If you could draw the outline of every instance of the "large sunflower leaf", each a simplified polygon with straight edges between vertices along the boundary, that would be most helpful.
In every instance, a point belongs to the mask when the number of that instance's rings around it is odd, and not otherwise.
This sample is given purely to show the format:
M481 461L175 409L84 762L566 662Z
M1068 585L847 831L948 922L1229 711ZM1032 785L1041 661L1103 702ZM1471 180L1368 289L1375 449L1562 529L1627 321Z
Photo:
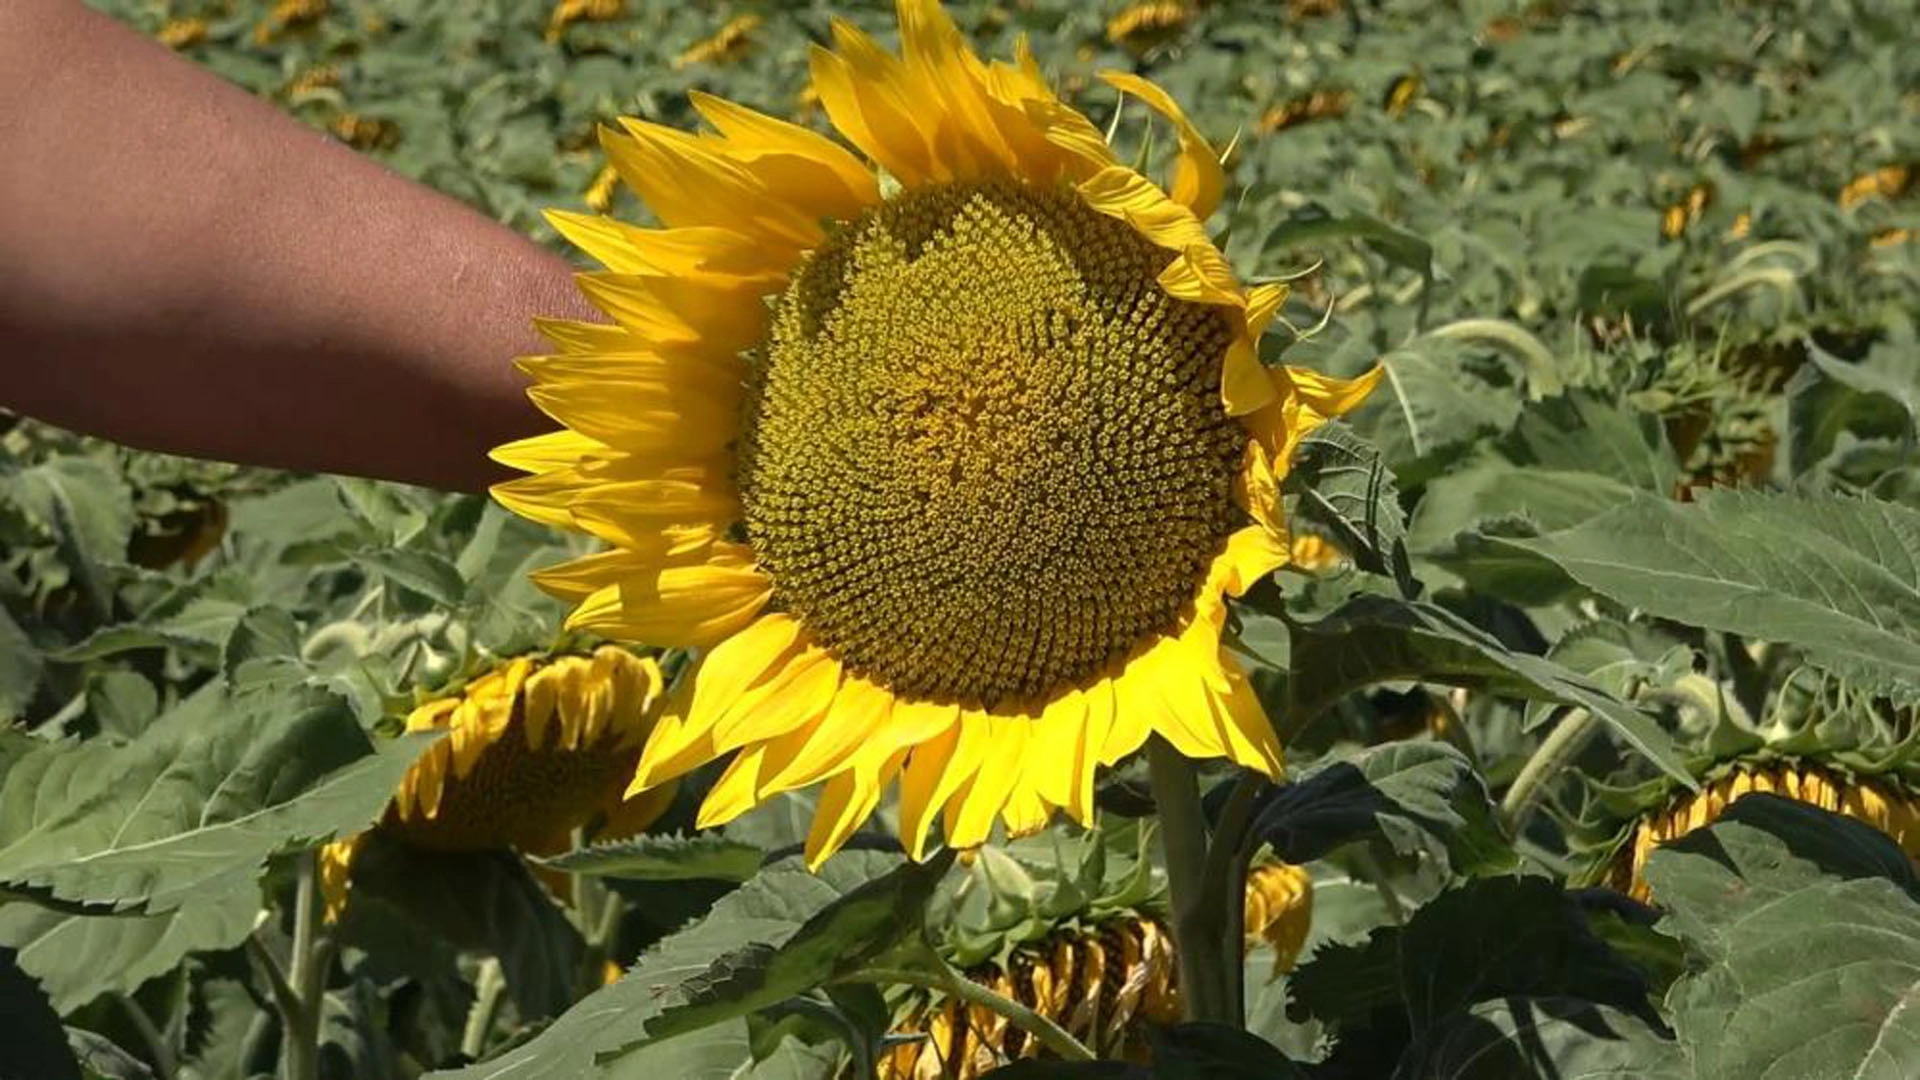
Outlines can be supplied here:
M1508 541L1551 559L1592 591L1656 616L1704 628L1798 646L1816 663L1834 670L1863 691L1920 700L1920 511L1872 499L1717 491L1691 505L1645 496L1571 529L1536 538Z
M689 836L647 835L595 845L537 860L543 865L558 871L639 881L719 880L746 881L758 871L766 856L760 847L710 833Z
M1338 1043L1325 1075L1340 1077L1381 1077L1390 1075L1408 1050L1460 1023L1479 1004L1515 996L1565 997L1604 1005L1652 1019L1643 978L1593 934L1575 898L1543 878L1496 877L1477 880L1446 892L1423 907L1405 925L1379 928L1363 945L1327 945L1291 976L1292 1015L1315 1017L1336 1026Z
M749 1058L743 1023L723 1023L689 1035L647 1043L631 1053L621 1053L646 1031L646 1024L669 1008L687 1002L682 984L707 972L717 960L753 942L776 946L791 939L807 922L842 898L892 874L911 873L901 855L865 850L841 852L812 874L800 858L784 858L717 902L707 917L648 949L618 982L600 989L573 1006L537 1037L493 1059L460 1069L430 1074L440 1080L571 1080L612 1076L652 1078L680 1074L651 1067L685 1052L701 1059L685 1076L739 1075L700 1069L743 1069ZM729 1048L711 1049L713 1040L725 1038L736 1026L741 1033L736 1057Z
M1479 1003L1438 1023L1423 1040L1409 1049L1393 1075L1393 1080L1513 1080L1517 1078L1551 1077L1555 1080L1637 1080L1648 1077L1678 1078L1689 1075L1681 1050L1674 1042L1655 1033L1645 1021L1616 1008L1575 998L1514 996Z
M1585 677L1541 656L1515 651L1461 617L1435 605L1374 595L1357 596L1324 620L1291 626L1287 696L1290 708L1286 715L1301 721L1316 715L1351 691L1380 682L1401 679L1429 680L1585 708L1608 724L1623 739L1676 779L1692 787L1695 782L1668 735L1648 716Z
M815 914L782 943L750 942L717 958L706 972L681 983L677 993L683 1000L670 1004L645 1025L649 1041L663 1040L770 1006L823 984L835 976L853 970L913 932L933 892L952 861L951 853L925 864L906 864L851 890Z
M1279 858L1295 865L1312 861L1349 842L1381 835L1401 851L1413 850L1425 835L1448 847L1461 871L1509 864L1512 856L1495 827L1485 786L1461 752L1446 744L1401 742L1369 748L1349 759L1327 762L1272 793L1255 814L1251 835L1271 845Z
M194 899L247 887L268 856L366 825L381 811L398 780L431 738L411 736L376 752L340 697L319 691L285 686L238 694L214 684L189 698L128 743L105 739L43 746L15 760L0 783L0 882L42 892L57 900L158 913Z
M1674 984L1666 1003L1697 1077L1752 1076L1766 1080L1819 1076L1896 1080L1911 1076L1920 1043L1920 904L1912 869L1895 844L1866 827L1802 804L1762 794L1742 799L1716 824L1655 851L1645 872L1655 896L1673 912L1668 924L1710 963Z
M132 993L147 981L171 971L191 953L222 950L239 944L251 930L259 905L258 892L249 888L239 888L155 915L88 915L55 911L28 902L0 905L0 944L17 949L20 966L39 980L61 1015L67 1015L105 992Z

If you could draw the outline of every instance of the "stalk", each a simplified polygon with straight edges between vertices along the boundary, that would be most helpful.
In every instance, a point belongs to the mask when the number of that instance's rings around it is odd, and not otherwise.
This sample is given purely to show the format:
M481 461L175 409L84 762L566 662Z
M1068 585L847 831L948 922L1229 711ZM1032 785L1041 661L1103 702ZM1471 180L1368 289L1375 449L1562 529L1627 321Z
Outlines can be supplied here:
M1201 809L1197 777L1190 762L1162 738L1156 736L1148 741L1149 778L1160 822L1172 911L1172 931L1178 959L1179 986L1185 1019L1240 1026L1242 1020L1231 1011L1232 993L1221 946L1226 932L1224 907L1209 887L1207 836Z

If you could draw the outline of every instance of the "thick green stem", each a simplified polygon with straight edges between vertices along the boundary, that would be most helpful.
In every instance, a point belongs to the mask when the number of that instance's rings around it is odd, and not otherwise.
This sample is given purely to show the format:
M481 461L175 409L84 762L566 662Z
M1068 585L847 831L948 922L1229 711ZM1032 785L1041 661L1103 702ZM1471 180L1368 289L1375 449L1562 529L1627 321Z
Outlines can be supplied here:
M1169 884L1173 934L1178 960L1179 987L1185 1019L1240 1026L1242 1020L1231 1012L1231 998L1221 946L1224 935L1224 907L1208 888L1206 830L1201 808L1197 778L1190 762L1158 735L1148 742L1149 778L1159 818Z
M1226 1014L1238 1021L1245 1016L1243 963L1234 962L1244 954L1245 885L1250 853L1246 840L1254 806L1267 781L1257 773L1242 771L1222 809L1207 850L1203 875L1207 909L1219 912L1223 923L1219 943Z
M1502 800L1501 816L1509 837L1519 837L1546 792L1546 785L1576 758L1597 728L1596 718L1587 710L1575 708L1563 716L1524 765Z
M308 851L298 857L293 940L287 979L296 1001L297 1011L288 1024L285 1059L287 1080L318 1080L319 1025L326 968L331 959L330 943L316 939L320 912L317 851Z
M838 980L842 982L917 986L938 991L993 1012L1034 1037L1050 1050L1067 1061L1094 1061L1096 1056L1090 1049L1053 1021L1022 1004L967 979L939 960L937 969L931 972L912 969L871 967L862 969Z

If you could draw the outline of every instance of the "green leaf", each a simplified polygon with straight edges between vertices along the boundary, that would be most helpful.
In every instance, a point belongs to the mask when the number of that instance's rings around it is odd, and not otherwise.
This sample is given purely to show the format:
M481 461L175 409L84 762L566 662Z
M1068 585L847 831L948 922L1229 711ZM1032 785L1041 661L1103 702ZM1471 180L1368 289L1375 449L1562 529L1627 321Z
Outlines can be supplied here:
M1374 442L1405 483L1408 479L1407 466L1462 446L1479 436L1507 429L1519 414L1519 400L1472 376L1461 362L1470 350L1466 345L1425 337L1379 357L1386 378L1354 418L1355 427Z
M81 1080L81 1074L58 1016L37 984L18 964L13 949L0 947L0 1017L4 1017L5 1037L0 1039L0 1080Z
M1510 541L1554 561L1585 586L1617 602L1681 623L1801 647L1813 662L1837 671L1862 691L1920 700L1920 511L1870 499L1715 491L1690 505L1645 496L1572 529L1532 539Z
M510 996L523 1022L557 1015L576 999L585 948L583 938L517 855L505 851L441 852L419 849L374 829L357 846L352 863L352 894L337 931L342 942L367 949L373 962L391 966L425 980L433 969L415 967L409 962L420 958L430 965L439 958L428 949L409 956L406 941L427 938L464 950L497 957Z
M1594 936L1574 899L1555 884L1540 878L1501 877L1478 879L1444 893L1420 909L1405 925L1377 929L1363 946L1327 945L1289 978L1297 999L1289 1014L1318 1017L1337 1026L1338 1043L1328 1071L1339 1076L1426 1076L1425 1072L1393 1073L1394 1062L1435 1032L1457 1024L1478 1004L1514 996L1567 997L1607 1005L1653 1020L1644 980Z
M1405 589L1411 580L1406 553L1406 523L1394 478L1381 461L1379 451L1338 421L1323 424L1302 440L1287 479L1288 490L1299 497L1298 515L1329 530L1363 570L1395 576Z
M105 463L89 456L65 455L52 457L0 480L0 497L10 498L33 516L66 536L65 546L94 567L123 563L135 521L132 499L123 480Z
M1920 1049L1920 939L1920 904L1911 866L1892 843L1863 826L1801 804L1761 794L1741 799L1717 824L1655 850L1645 871L1656 896L1673 911L1671 926L1710 963L1676 983L1667 999L1671 1016L1697 1076L1905 1078Z
M772 1053L757 1059L754 1054L747 1022L738 1020L706 1028L693 1034L644 1046L609 1063L601 1074L609 1080L664 1080L668 1078L694 1080L829 1080L838 1074L839 1054L837 1046L808 1046L792 1039L784 1040Z
M459 607L467 588L453 562L427 552L394 549L361 551L353 556L354 561L373 573L401 587L411 590L444 607Z
M39 980L62 1016L70 1014L105 992L132 993L149 980L169 972L192 953L223 950L239 944L251 930L260 902L257 890L236 888L230 893L189 904L158 915L83 915L53 911L27 902L0 905L0 944L17 949L20 966Z
M146 1064L106 1037L81 1028L69 1027L66 1030L70 1046L86 1080L153 1080L154 1073Z
M664 1040L780 1002L854 970L914 932L924 915L925 905L953 860L950 852L925 864L905 863L886 874L853 889L824 907L778 945L754 940L716 959L705 973L682 982L677 992L685 1001L669 1006L645 1024L649 1040Z
M1472 823L1491 829L1491 806L1484 786L1465 757L1453 747L1437 743L1392 743L1363 750L1350 759L1319 763L1312 771L1275 791L1256 811L1250 835L1271 845L1281 860L1298 865L1321 858L1342 845L1382 834L1401 852L1413 850L1420 832L1470 855L1474 850L1462 835ZM1496 830L1479 838L1479 849L1501 850L1504 846ZM1495 865L1512 863L1510 851L1505 859L1493 859ZM1471 817L1460 808L1477 805Z
M1419 236L1367 214L1357 212L1336 216L1319 206L1311 204L1293 211L1289 218L1269 231L1263 247L1272 254L1294 247L1318 245L1330 240L1353 239L1361 241L1390 263L1417 273L1430 284L1433 276L1431 245Z
M644 836L594 846L536 860L549 869L592 876L644 881L668 881L701 879L746 881L759 870L766 854L758 847L710 833L689 836Z
M1393 1076L1426 1080L1637 1080L1691 1076L1678 1044L1655 1033L1644 1020L1618 1009L1575 998L1514 996L1476 1004L1436 1025L1421 1042L1410 1048Z
M329 693L292 687L246 694L229 693L216 684L190 697L129 743L103 739L45 746L24 756L9 769L0 788L0 881L47 890L56 898L159 913L196 898L248 888L268 856L365 826L383 809L397 781L432 737L407 736L376 752L342 701Z
M1663 494L1671 491L1681 472L1658 414L1631 411L1586 392L1576 392L1529 404L1501 443L1504 456L1514 463L1561 472L1579 472L1608 477L1632 488Z
M533 1039L487 1062L431 1075L442 1080L582 1080L618 1076L649 1080L680 1074L655 1067L684 1049L697 1050L701 1069L742 1067L750 1052L745 1023L720 1024L694 1034L647 1044L621 1057L654 1017L686 999L676 988L710 968L716 960L750 942L783 943L832 902L898 870L905 861L898 855L873 851L846 851L827 861L816 874L808 872L800 858L789 858L770 866L716 903L707 917L647 949L619 981L584 998ZM737 1030L738 1056L725 1044L710 1053L707 1048ZM684 1075L729 1075L724 1073L690 1071Z
M0 722L20 715L32 700L38 687L44 663L43 655L4 608L0 608Z
M1691 787L1695 782L1669 737L1652 719L1584 677L1545 658L1508 649L1489 634L1447 610L1425 603L1363 594L1320 622L1292 626L1288 694L1293 718L1311 718L1355 689L1388 680L1417 679L1455 684L1515 696L1548 700L1588 709L1661 769Z

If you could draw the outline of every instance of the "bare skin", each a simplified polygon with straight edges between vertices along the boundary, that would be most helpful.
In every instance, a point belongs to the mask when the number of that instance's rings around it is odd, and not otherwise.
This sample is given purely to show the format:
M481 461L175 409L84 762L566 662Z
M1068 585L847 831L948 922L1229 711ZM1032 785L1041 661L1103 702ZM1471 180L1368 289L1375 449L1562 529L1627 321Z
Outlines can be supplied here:
M0 0L0 199L0 405L49 422L146 449L278 467L353 474L472 491L504 476L484 455L495 444L551 428L527 403L512 357L545 350L529 321L536 315L598 319L573 287L568 264L518 234L333 142L73 0Z

